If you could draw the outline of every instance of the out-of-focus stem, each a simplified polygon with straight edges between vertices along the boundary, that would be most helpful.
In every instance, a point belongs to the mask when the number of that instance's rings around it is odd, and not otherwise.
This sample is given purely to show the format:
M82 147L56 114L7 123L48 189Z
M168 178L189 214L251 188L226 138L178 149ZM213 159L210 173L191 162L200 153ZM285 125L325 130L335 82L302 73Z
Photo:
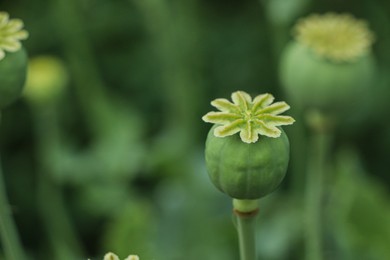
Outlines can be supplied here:
M197 114L201 91L200 84L198 84L199 48L200 41L196 41L199 36L198 25L196 19L196 10L197 6L196 1L191 0L183 2L181 1L172 2L168 1L144 0L132 0L136 5L144 17L144 21L146 28L149 32L158 51L159 56L157 57L162 70L161 81L165 90L162 93L166 106L167 114L175 114L175 119L168 117L172 121L167 123L178 127L178 121L180 125L184 129L188 136L195 136L197 133L193 133L194 123L199 115Z
M59 29L62 33L60 34L63 45L63 49L70 67L70 72L74 78L76 94L80 100L80 104L83 110L87 115L86 119L94 134L100 135L106 128L110 127L106 119L112 117L111 110L112 108L106 87L96 65L97 63L92 52L92 47L88 38L81 11L79 6L80 2L76 0L56 0L53 11L56 15Z
M26 259L18 234L16 226L14 221L12 215L8 201L4 179L1 164L0 165L0 232L2 245L4 252L5 258L9 260L21 260Z
M77 235L77 233L69 217L66 207L61 187L54 182L51 173L56 170L52 165L53 161L50 156L58 150L60 145L59 142L60 139L56 112L56 108L52 106L33 108L35 126L35 132L37 143L37 151L40 161L40 166L38 176L38 187L37 187L39 211L54 251L55 259L63 260L80 258L83 254L83 249Z
M322 216L325 175L327 167L326 160L329 154L331 140L331 136L329 132L329 127L325 118L323 115L318 114L319 118L317 125L311 125L312 135L309 144L309 155L311 156L308 161L308 170L306 174L305 201L305 252L305 256L307 260L323 260L323 234L322 229L323 223Z

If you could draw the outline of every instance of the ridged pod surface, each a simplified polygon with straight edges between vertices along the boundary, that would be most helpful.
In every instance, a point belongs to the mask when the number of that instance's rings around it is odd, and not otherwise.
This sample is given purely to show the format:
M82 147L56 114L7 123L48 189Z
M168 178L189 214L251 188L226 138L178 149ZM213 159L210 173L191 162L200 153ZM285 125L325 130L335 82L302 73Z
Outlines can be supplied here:
M25 81L26 77L27 63L27 55L23 47L16 52L11 52L6 55L4 59L0 60L0 110L17 99L21 94Z
M369 92L375 73L375 63L371 54L365 54L353 61L336 63L325 58L317 55L310 49L297 42L291 42L287 47L282 57L280 69L280 76L283 87L293 103L306 108L313 108L336 113L350 112L362 103Z
M272 138L264 136L260 136L259 140L255 143L248 144L243 142L238 135L234 135L226 137L216 137L213 133L215 126L209 132L206 142L205 156L208 173L211 180L217 188L231 197L238 199L258 199L272 192L277 188L284 178L286 173L289 160L289 143L288 138L283 129L280 137L276 138Z

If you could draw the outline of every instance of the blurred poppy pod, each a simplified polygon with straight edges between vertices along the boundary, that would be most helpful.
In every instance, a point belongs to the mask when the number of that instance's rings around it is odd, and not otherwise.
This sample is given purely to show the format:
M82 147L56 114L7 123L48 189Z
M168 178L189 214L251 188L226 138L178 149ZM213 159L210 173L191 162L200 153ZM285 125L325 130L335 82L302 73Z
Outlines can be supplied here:
M374 37L364 21L358 20L347 14L336 14L331 13L323 15L313 15L299 21L294 29L295 40L288 44L282 56L280 67L280 79L288 95L295 104L307 108L319 109L324 112L337 113L349 112L359 106L370 91L375 72L375 62L370 50Z
M277 188L284 178L286 173L289 159L289 142L286 134L282 130L280 137L276 138L267 137L263 136L255 143L248 144L243 142L238 135L229 136L224 138L216 137L213 132L216 127L215 125L209 132L206 142L205 156L207 169L210 179L217 188L231 197L238 199L258 199L272 192Z
M64 63L59 59L53 56L39 56L30 60L28 64L28 74L25 86L24 93L23 93L27 100L34 104L46 104L50 102L55 101L62 95L68 82L68 74Z
M24 84L26 78L27 62L27 55L24 49L22 48L16 52L8 53L0 62L0 109L2 109L17 99L21 94Z

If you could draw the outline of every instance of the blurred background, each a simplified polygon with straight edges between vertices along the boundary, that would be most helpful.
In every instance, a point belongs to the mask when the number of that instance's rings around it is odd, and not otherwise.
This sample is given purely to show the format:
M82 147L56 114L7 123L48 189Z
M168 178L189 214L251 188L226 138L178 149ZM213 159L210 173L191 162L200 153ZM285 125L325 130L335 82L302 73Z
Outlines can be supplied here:
M43 98L21 98L2 112L0 137L2 164L8 196L22 243L30 259L101 259L109 250L124 258L129 254L138 254L142 260L238 259L238 245L236 232L231 219L231 199L214 188L207 176L204 159L204 142L210 126L201 120L202 115L213 109L208 102L219 97L229 98L232 91L243 90L253 95L270 92L279 100L289 102L278 79L278 63L284 46L291 38L291 29L297 19L311 13L346 12L368 22L377 37L373 49L378 65L378 77L372 89L377 96L370 106L373 112L362 120L343 123L336 131L332 148L331 168L324 201L324 253L327 259L390 259L390 205L389 201L390 111L390 2L385 0L326 1L298 0L224 0L29 0L0 1L0 10L8 12L12 18L21 18L30 34L29 39L23 42L31 60L44 56L55 60L58 70L51 71L54 65L39 66L35 72L45 76L53 74L51 84L62 90ZM303 259L304 216L302 208L305 165L305 143L302 138L306 130L299 114L295 114L298 123L285 129L290 139L292 156L287 177L278 191L262 200L258 223L258 249L261 260ZM301 137L293 137L300 131Z

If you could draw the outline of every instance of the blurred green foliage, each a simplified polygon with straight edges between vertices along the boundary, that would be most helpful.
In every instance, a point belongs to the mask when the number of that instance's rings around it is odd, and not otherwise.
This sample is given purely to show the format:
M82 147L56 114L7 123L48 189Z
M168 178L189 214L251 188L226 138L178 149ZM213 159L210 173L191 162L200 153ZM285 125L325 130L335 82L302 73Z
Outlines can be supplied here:
M385 0L327 1L291 0L288 4L281 0L246 1L156 0L15 0L0 2L0 9L9 12L11 16L23 19L31 37L24 44L31 58L41 55L51 55L63 60L69 75L67 87L60 99L42 105L32 104L23 99L2 111L1 133L1 152L7 190L22 242L31 259L101 259L105 252L113 251L123 258L129 254L137 254L144 260L238 259L237 235L232 224L230 199L213 188L206 174L203 156L204 142L209 126L200 121L201 116L210 110L209 101L217 97L228 97L232 91L241 89L253 94L272 92L278 101L285 97L278 81L278 60L295 20L312 12L347 12L367 20L376 35L374 50L378 65L378 79L366 104L369 108L363 123L352 116L337 129L333 150L332 174L326 181L329 188L324 206L327 212L324 227L326 238L326 256L330 259L357 259L378 260L389 259L390 223L389 185L390 129L389 111L390 85L390 2ZM277 193L264 199L261 208L258 229L258 250L263 259L302 259L303 236L302 195L304 156L294 154L295 147L305 148L296 135L306 136L306 129L298 124L294 130L287 129L292 147L292 158L287 179Z

